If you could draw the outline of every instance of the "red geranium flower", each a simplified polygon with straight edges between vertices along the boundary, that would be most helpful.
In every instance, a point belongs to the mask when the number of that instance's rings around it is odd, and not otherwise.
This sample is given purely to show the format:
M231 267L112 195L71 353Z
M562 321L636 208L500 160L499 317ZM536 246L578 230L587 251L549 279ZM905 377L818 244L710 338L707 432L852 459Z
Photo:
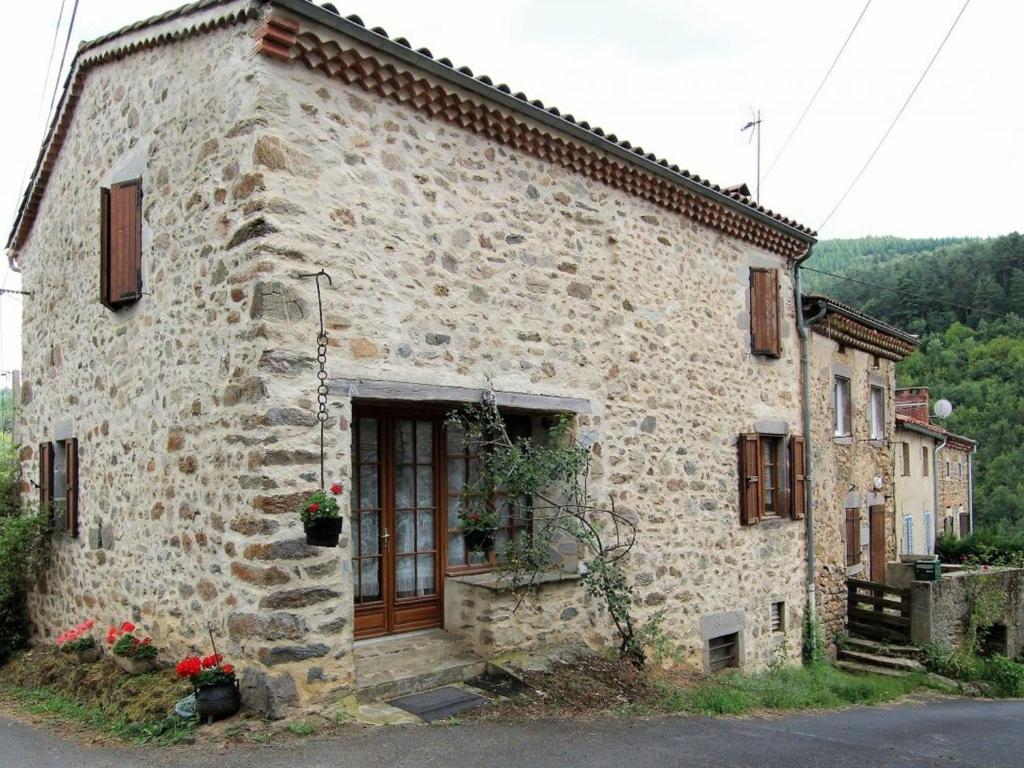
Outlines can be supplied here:
M334 483L330 488L331 493L335 495L340 495L342 491L342 487L340 483Z
M220 670L226 674L230 674L234 673L234 669L233 665L229 664L223 664Z
M135 625L129 622L124 622L121 626L121 631L129 633L135 631Z
M197 657L186 657L177 664L176 668L176 672L179 677L191 677L200 673L202 669L202 665L201 660Z
M309 511L313 513L317 512L319 509L319 504L315 502L311 503L308 507L308 511Z

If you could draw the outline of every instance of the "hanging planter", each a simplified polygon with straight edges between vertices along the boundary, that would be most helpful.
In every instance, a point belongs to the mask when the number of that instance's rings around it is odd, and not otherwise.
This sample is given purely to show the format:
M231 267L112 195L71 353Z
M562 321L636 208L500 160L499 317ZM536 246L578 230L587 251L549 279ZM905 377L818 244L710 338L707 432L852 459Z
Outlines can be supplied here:
M342 492L342 487L340 483L334 483L330 489L330 495L322 491L318 491L308 498L300 511L306 535L306 541L308 545L321 547L334 547L338 546L343 523L337 498Z
M489 552L494 550L495 544L495 529L469 529L464 531L464 538L466 547L469 551L478 552Z

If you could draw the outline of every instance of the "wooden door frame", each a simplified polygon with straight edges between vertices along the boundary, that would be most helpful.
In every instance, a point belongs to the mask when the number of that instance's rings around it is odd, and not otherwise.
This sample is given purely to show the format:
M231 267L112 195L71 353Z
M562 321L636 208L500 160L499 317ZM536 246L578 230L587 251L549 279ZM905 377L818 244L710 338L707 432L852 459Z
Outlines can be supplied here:
M870 568L870 579L875 582L885 583L886 550L887 551L885 531L886 506L882 505L874 505L868 507L869 517L869 546Z
M443 418L447 408L416 405L390 404L364 404L355 402L352 411L353 437L360 418L372 418L378 421L378 451L380 455L378 549L381 553L380 566L381 602L369 604L354 604L354 633L357 640L444 626L444 575L446 571L447 541L447 503L446 475L443 457ZM398 420L429 421L432 425L434 519L433 523L435 554L434 563L435 594L427 597L398 598L395 591L396 555L395 463L394 452L395 445L394 426ZM360 619L382 615L383 623L359 630ZM381 551L380 533L386 529L389 534L387 551ZM399 615L401 611L412 612L412 617L399 623ZM422 610L422 618L416 618L417 609ZM358 531L353 530L350 537L358 536Z

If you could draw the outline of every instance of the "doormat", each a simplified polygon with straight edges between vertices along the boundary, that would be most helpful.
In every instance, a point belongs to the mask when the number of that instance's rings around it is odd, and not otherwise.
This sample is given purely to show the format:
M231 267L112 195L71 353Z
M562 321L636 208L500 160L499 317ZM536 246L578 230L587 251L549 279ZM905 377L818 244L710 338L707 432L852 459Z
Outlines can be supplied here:
M488 699L458 687L447 686L433 690L389 700L388 704L413 714L428 722L442 720L464 711L489 703Z
M512 676L505 674L498 675L490 674L484 674L466 681L467 685L483 690L498 696L507 697L517 696L532 689L529 686Z

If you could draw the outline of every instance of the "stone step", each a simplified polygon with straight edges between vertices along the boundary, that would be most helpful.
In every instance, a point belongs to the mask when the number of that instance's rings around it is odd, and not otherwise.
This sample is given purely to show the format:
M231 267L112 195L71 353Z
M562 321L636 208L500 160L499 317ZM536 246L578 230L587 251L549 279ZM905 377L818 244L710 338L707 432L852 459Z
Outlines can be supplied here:
M835 662L835 666L844 671L857 674L874 674L895 677L906 677L912 674L908 671L903 671L884 667L880 667L849 661L839 660Z
M487 663L476 657L460 657L437 663L432 669L398 677L383 670L373 674L360 676L357 668L357 700L361 703L386 700L402 696L425 691L451 684L465 681L486 673Z
M920 661L923 657L921 650L914 646L885 643L864 638L848 637L842 643L842 647L847 649L876 655L900 657Z
M873 667L897 670L909 673L926 671L924 665L912 659L868 653L846 649L839 649L837 653L838 659Z

